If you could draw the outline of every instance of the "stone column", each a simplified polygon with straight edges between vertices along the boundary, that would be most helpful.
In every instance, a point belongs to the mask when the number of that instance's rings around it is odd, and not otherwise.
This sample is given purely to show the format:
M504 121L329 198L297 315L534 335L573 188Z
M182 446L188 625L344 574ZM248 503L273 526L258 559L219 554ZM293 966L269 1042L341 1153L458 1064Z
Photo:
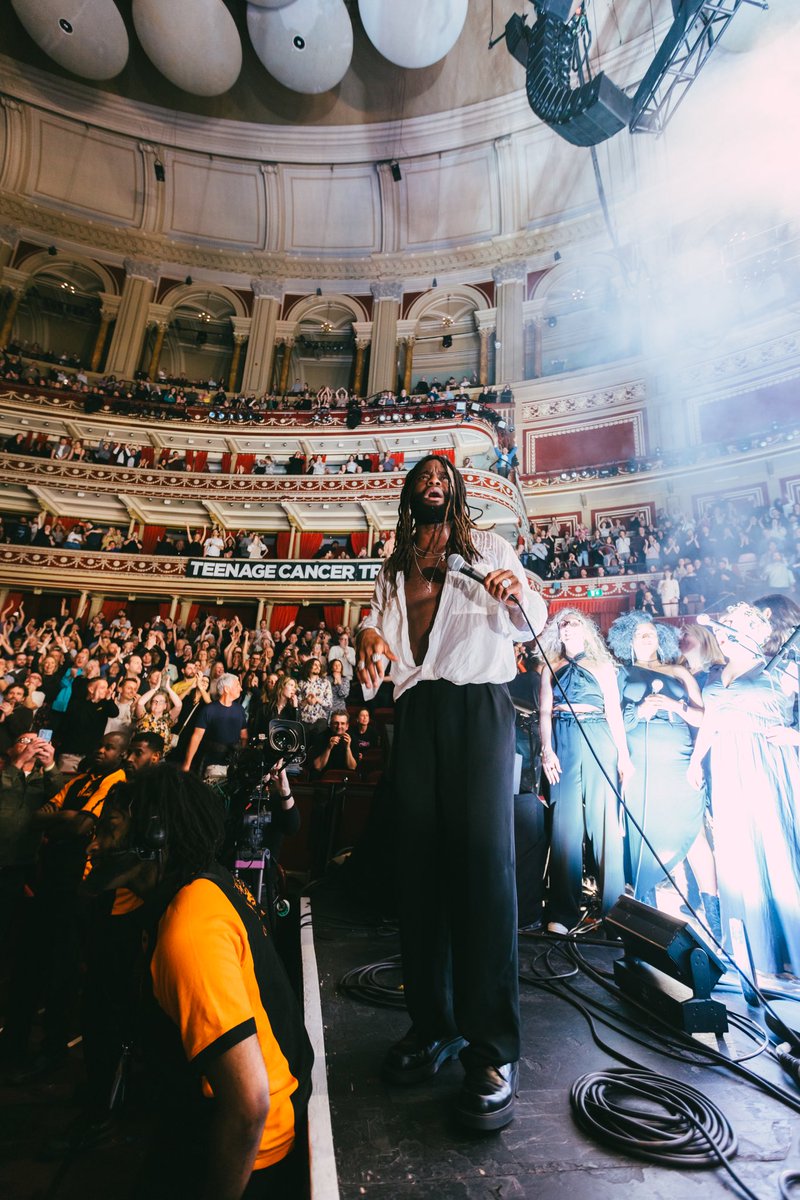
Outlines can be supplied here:
M107 356L105 372L126 379L131 379L139 367L145 339L150 305L153 300L159 276L158 264L126 258L125 262L126 276L118 317Z
M98 331L90 362L90 371L101 371L109 327L118 315L121 299L117 296L101 293L100 325Z
M254 299L249 338L242 379L242 390L247 393L262 394L270 390L274 365L276 323L279 316L283 292L282 286L276 281L253 279L251 283Z
M177 610L179 602L179 597L176 595L172 597L169 613L169 618L174 621L176 617Z
M490 341L495 336L497 315L496 309L475 312L474 317L479 336L479 356L478 377L480 386L485 387L489 384Z
M152 351L148 368L148 374L151 380L155 379L157 374L159 363L164 341L169 325L167 321L160 319L154 322L156 333Z
M291 360L291 355L294 344L294 338L291 337L283 339L283 357L278 389L278 394L282 396L286 394L288 383L288 379Z
M8 225L0 225L0 269L6 268L11 261L16 244L19 236L18 231L15 227Z
M2 286L11 293L9 301L0 331L0 346L5 346L10 340L16 315L29 281L29 275L6 265L2 271Z
M403 386L406 391L410 393L412 384L413 352L415 341L415 336L409 336L403 339L405 349L403 381Z
M350 600L345 599L343 603L342 625L346 628L350 629L351 608L351 604Z
M243 332L236 332L233 334L234 346L228 379L228 392L231 393L236 390L242 347L247 340L247 334Z
M386 389L395 390L397 383L397 326L404 287L399 283L376 283L371 288L374 299L372 346L367 391L368 396Z
M87 620L91 621L94 617L98 615L102 608L106 598L105 594L96 594L92 593L90 598L90 602L87 614Z
M264 615L265 601L263 597L261 597L258 602L255 620L255 629L257 630Z
M372 331L372 322L353 322L352 327L355 338L355 344L356 350L354 362L353 391L357 396L363 395L364 369L366 358L366 352L371 343Z
M524 375L523 348L523 321L522 317L525 288L527 277L527 267L525 261L503 264L492 273L496 288L497 326L497 336L496 385L521 381Z

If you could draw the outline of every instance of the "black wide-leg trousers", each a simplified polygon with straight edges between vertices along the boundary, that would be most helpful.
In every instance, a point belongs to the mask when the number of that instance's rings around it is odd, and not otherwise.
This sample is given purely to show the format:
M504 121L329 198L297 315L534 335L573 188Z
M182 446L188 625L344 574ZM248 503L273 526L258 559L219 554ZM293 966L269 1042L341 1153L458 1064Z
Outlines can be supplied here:
M477 1064L500 1065L520 1058L516 896L513 813L514 709L504 684L455 685L443 680L421 681L402 695L396 704L392 770L397 837L399 906L405 999L415 1030L426 1041L458 1033L469 1043L462 1057Z

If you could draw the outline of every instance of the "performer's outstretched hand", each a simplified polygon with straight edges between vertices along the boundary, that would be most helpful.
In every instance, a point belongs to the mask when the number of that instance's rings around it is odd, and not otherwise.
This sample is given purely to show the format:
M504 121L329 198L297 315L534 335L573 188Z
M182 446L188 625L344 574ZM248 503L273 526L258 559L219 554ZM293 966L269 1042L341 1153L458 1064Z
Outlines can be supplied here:
M396 655L390 649L378 631L371 628L367 628L359 633L356 646L357 668L357 678L365 687L378 689L384 677L383 655L391 661L397 661Z
M507 569L499 569L487 573L483 581L487 591L497 600L511 607L515 607L520 603L523 592L522 584L513 572Z

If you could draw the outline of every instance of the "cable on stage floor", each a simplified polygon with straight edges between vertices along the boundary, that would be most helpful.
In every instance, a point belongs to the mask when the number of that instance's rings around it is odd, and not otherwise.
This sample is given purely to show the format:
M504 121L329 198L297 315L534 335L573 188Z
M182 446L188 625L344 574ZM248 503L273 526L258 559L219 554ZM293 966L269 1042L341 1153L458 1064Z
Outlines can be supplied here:
M354 999L379 1007L405 1009L405 1001L402 980L398 983L388 985L382 978L390 973L396 976L401 971L400 956L396 955L388 959L356 968L346 973L339 982L339 990L349 995Z
M577 1079L570 1090L570 1102L577 1124L593 1139L624 1153L661 1165L690 1169L724 1167L740 1189L750 1200L759 1200L729 1164L737 1150L736 1137L726 1117L709 1099L691 1086L650 1071L630 1069L614 1069L606 1072L594 1072Z

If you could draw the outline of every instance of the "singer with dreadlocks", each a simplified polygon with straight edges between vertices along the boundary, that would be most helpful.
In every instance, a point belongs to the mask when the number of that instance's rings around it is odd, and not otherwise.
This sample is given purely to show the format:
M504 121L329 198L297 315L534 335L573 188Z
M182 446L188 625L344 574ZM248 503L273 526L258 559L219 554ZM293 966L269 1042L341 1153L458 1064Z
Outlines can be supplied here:
M384 656L391 660L396 710L391 774L394 794L404 992L413 1026L389 1051L383 1065L384 1078L395 1084L413 1084L433 1076L444 1062L460 1054L466 1073L455 1111L464 1125L481 1131L503 1128L514 1116L519 1050L519 1018L513 816L514 711L506 685L516 675L513 642L531 639L521 606L537 633L546 622L546 607L539 593L531 589L511 545L495 534L477 530L469 515L466 490L459 472L447 459L429 454L410 471L402 489L394 550L379 575L371 608L359 634L357 660L358 679L369 688L382 681ZM449 555L461 555L459 567L448 569ZM465 562L483 581L462 573Z

